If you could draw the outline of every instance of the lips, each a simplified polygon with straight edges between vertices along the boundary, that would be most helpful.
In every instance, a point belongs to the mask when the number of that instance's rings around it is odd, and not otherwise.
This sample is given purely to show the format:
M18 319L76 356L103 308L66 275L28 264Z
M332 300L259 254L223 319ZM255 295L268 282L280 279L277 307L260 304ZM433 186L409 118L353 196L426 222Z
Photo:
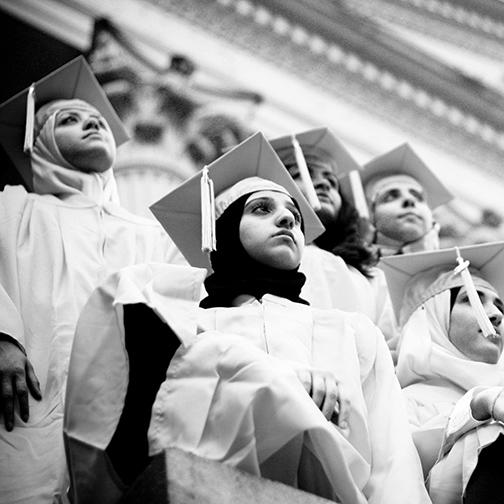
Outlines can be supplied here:
M499 344L501 341L501 337L497 332L494 334L492 334L487 337L488 340L496 344Z
M93 131L88 133L83 136L83 139L93 138L97 138L102 139L102 137L101 133L97 131Z
M399 215L399 218L408 218L412 217L417 219L421 219L421 217L417 214L413 212L407 212Z
M317 191L316 194L319 199L326 201L330 201L330 198L328 193L327 192Z
M293 242L294 240L294 234L288 230L283 230L274 234L274 237L282 237L284 236L290 238Z

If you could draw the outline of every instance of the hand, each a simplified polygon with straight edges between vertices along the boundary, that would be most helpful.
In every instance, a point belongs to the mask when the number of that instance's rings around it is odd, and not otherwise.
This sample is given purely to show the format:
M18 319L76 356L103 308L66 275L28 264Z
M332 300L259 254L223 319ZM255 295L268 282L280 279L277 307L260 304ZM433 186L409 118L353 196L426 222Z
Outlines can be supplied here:
M32 366L28 359L21 349L13 342L8 339L0 339L0 417L3 412L5 427L7 431L11 431L14 427L14 414L16 399L18 403L21 419L26 423L29 418L29 402L28 391L37 400L41 400L41 395L39 383Z
M481 421L491 419L504 422L504 387L497 386L493 387L483 387L474 393L471 403L472 414L475 419Z
M307 392L326 418L336 423L339 427L344 429L348 427L347 422L350 401L342 385L331 372L307 368L295 369L298 378Z

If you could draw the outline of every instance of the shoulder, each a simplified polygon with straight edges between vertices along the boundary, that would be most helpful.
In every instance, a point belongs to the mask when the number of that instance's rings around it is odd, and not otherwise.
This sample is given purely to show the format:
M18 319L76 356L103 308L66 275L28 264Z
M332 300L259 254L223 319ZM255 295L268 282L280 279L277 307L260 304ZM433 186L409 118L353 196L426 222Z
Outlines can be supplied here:
M28 202L28 201L40 198L40 196L26 191L24 187L20 185L12 186L7 185L0 193L0 203L2 220L7 220L12 219L14 215L22 213Z
M23 186L19 185L14 186L6 185L2 191L0 191L0 199L2 202L6 200L24 200L30 195Z
M348 276L361 276L365 278L357 269L347 264L342 257L320 248L315 245L309 245L304 249L300 270L303 271L308 271L314 268L320 268L327 271L340 273Z

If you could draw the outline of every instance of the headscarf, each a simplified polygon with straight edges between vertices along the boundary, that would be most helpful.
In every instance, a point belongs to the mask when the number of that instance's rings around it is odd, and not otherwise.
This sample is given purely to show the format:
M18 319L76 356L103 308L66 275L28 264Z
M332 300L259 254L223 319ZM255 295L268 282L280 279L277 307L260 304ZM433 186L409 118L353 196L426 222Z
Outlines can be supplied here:
M304 274L298 272L298 267L292 270L282 270L265 265L252 259L245 250L240 240L239 233L239 227L246 201L251 193L247 193L231 203L217 220L216 225L217 250L211 253L210 258L212 267L214 272L204 281L208 296L200 302L200 306L204 308L219 307L230 307L237 296L247 294L259 299L267 293L286 298L292 301L307 304L299 295L306 279Z
M463 282L460 276L445 274L440 276L429 292L423 291L425 295L429 295L413 313L404 327L402 337L397 368L397 376L402 387L421 382L432 382L449 386L455 385L466 391L476 386L491 386L504 385L504 368L499 364L491 364L475 361L466 356L452 344L448 337L450 322L450 288L463 286ZM481 285L496 291L489 283L473 274L473 279L476 285Z
M31 160L34 192L38 194L50 194L63 198L73 195L79 195L85 200L90 200L100 205L111 203L119 204L116 182L111 168L101 173L94 172L86 173L80 171L66 160L62 155L56 143L54 132L56 115L59 111L67 109L78 109L100 113L96 109L84 101L75 99L73 100L56 100L45 105L38 110L35 119L35 140Z

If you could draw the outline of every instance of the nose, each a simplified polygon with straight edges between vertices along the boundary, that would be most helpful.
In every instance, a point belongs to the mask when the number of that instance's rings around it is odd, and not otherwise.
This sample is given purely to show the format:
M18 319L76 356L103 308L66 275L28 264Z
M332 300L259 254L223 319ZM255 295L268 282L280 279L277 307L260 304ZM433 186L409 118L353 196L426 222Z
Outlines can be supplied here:
M280 211L276 222L277 226L283 228L288 229L292 229L294 226L295 220L293 215L289 210L285 209L284 209Z
M492 303L491 304L486 310L488 316L493 326L496 328L501 324L503 317L503 315L501 311Z
M84 124L84 129L88 129L93 128L97 130L99 129L99 122L97 118L92 116L91 116L87 118Z
M406 193L407 194L404 194L402 200L403 198L402 206L405 208L411 207L415 207L416 206L416 202L415 200L410 194Z
M317 189L323 189L328 192L331 188L329 181L324 177L317 175L313 176L312 175L312 180L314 188Z

